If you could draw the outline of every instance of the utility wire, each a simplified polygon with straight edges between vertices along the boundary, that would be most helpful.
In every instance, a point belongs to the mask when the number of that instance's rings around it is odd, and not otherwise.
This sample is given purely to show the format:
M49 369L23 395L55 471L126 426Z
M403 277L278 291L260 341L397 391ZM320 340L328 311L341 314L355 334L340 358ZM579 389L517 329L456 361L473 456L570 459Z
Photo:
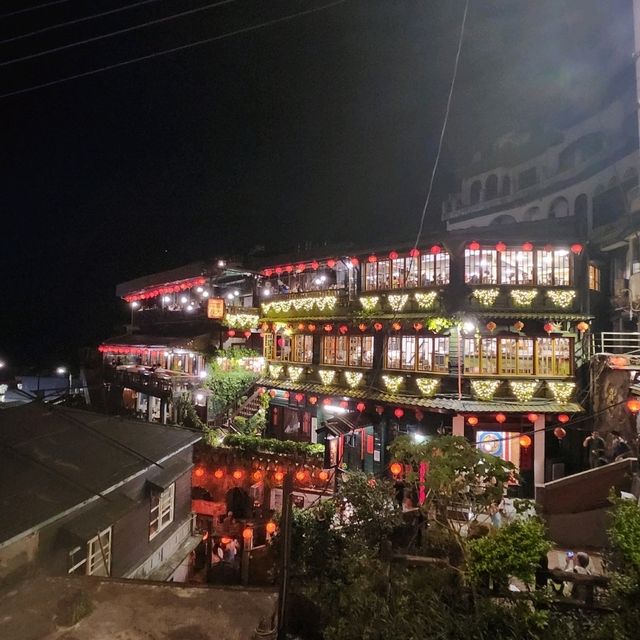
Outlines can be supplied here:
M310 9L301 11L274 19L201 40L156 52L95 69L14 91L0 94L0 99L6 98L27 93L73 80L94 75L106 71L130 65L136 63L218 41L238 35L258 30L262 28L289 21L299 17L319 12L347 2L347 0L338 0Z
M17 41L50 31L77 24L98 18L103 17L121 12L130 10L134 8L159 1L160 0L141 0L141 1L99 13L52 25L26 33L0 40L0 44L4 44Z
M128 27L64 45L16 58L0 62L0 68L18 63L80 46L138 30L150 26L166 22L190 15L198 13L224 5L231 4L238 0L219 0L218 2L212 3L199 7L153 20L147 21L134 26Z
M9 17L30 12L43 8L69 2L69 0L53 0L55 1L45 3L27 8L14 11L4 14L0 14L0 19Z

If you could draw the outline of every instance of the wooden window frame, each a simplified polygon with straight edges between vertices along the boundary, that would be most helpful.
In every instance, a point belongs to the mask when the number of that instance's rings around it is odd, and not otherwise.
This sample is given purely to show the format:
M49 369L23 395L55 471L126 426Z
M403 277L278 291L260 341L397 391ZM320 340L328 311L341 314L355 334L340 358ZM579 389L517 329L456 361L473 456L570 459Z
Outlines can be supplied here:
M149 532L149 540L153 539L173 522L175 514L175 483L173 483L162 492L154 491L151 494ZM157 528L154 532L153 527L157 522ZM157 504L153 503L157 496ZM168 515L168 519L164 518Z

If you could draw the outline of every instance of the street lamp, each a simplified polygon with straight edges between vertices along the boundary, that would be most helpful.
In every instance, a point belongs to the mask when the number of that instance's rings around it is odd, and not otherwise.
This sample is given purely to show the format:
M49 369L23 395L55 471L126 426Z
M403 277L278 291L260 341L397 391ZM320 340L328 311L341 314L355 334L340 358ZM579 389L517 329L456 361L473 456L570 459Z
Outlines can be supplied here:
M131 324L133 327L134 319L134 310L138 308L139 306L139 302L137 301L133 301L130 303L131 311Z
M0 360L0 369L4 368L6 365L6 363L2 360Z

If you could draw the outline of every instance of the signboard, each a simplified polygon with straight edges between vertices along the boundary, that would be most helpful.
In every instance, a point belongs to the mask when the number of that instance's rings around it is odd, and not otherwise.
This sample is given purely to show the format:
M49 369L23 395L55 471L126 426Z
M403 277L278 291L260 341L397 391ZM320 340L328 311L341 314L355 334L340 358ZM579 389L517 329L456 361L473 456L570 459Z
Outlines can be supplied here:
M197 499L193 499L191 510L200 515L217 516L226 515L227 512L226 507L226 503L222 502L215 502Z
M225 303L223 298L209 298L207 304L207 318L212 319L221 319L224 317L225 307Z

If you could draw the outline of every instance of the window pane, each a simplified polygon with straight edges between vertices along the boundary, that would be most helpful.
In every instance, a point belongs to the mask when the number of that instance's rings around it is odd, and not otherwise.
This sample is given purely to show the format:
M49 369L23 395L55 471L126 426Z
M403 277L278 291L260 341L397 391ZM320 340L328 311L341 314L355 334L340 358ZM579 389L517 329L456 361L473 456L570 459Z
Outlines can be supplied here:
M273 339L273 334L264 334L263 343L263 353L265 359L274 359L273 344L274 346Z
M467 249L465 251L465 282L475 284L479 284L481 281L481 275L480 266L481 254L480 249L476 251Z
M422 254L420 258L421 266L420 284L424 287L434 285L436 277L434 266L434 255Z
M418 286L418 275L419 257L407 257L405 262L406 270L406 287L414 287Z
M537 283L544 286L549 286L553 284L553 251L537 250Z
M516 338L502 338L500 341L500 374L515 374L517 370L516 365Z
M278 335L276 339L276 359L284 361L289 361L291 357L291 337L286 335Z
M416 341L415 336L402 336L402 369L409 370L414 370L416 367Z
M486 374L497 374L497 338L482 338L481 343L481 373Z
M571 342L569 338L554 338L555 356L555 375L566 376L571 375L571 357L570 359L571 350L570 346Z
M518 343L517 347L518 351L517 374L533 374L534 370L533 363L533 339L517 338Z
M340 365L343 366L347 364L347 343L348 339L346 335L337 337L336 356L336 365Z
M501 253L501 283L506 284L533 284L533 260L534 256L533 252L509 250Z
M448 372L449 366L449 337L439 337L434 339L433 370L440 372Z
M448 253L442 253L435 255L435 272L436 284L441 285L450 283L450 262Z
M389 336L387 343L387 368L394 369L400 369L400 364L401 342L400 337L396 336Z
M553 375L553 338L537 338L537 375Z
M494 250L482 250L474 251L467 249L465 251L465 281L474 284L495 284L497 280L497 252Z
M463 338L464 364L464 369L465 373L480 373L480 359L479 342L474 338Z
M429 337L418 337L418 370L423 371L431 371L433 367L432 361L433 351L433 338Z
M360 366L362 358L362 344L360 336L351 336L349 339L349 366Z
M399 258L392 261L392 288L403 288L405 285L405 262L404 258Z
M482 250L480 264L479 264L481 272L481 282L484 284L495 284L497 281L497 251L493 250Z
M382 260L377 262L378 272L378 289L386 289L390 288L390 260Z
M373 345L374 341L373 336L363 336L362 339L362 366L367 367L373 367Z
M364 284L365 290L375 290L377 287L377 263L369 263L367 262L365 266L365 282Z
M322 362L326 364L335 364L336 352L336 340L335 336L323 336L323 353Z
M556 250L554 253L554 285L559 286L568 286L571 284L570 271L570 258L568 250Z

